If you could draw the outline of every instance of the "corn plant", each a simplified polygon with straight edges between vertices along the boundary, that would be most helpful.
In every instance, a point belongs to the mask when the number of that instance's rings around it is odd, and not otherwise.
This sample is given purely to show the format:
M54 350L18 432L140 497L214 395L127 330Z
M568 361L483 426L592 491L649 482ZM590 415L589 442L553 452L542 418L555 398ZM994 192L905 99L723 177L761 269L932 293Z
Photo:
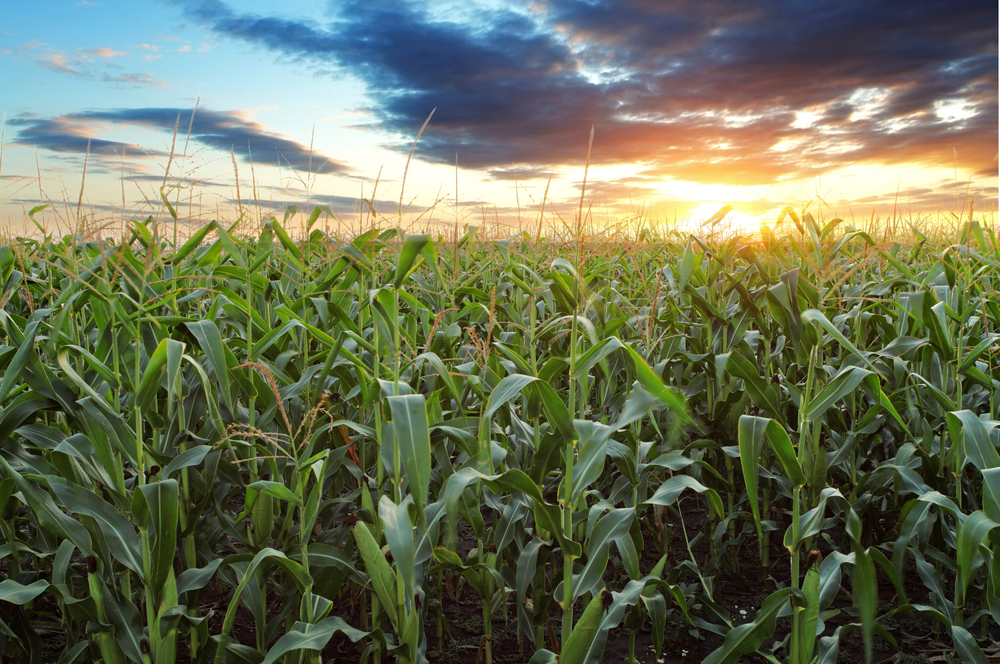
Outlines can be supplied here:
M798 664L835 662L860 634L860 656L871 662L878 648L938 647L955 661L986 662L1000 636L1000 414L1000 309L996 301L1000 247L993 230L971 219L955 232L917 230L888 244L840 219L821 222L807 210L785 209L779 226L749 238L674 231L598 242L584 236L579 220L571 237L487 238L474 227L452 241L398 229L372 211L370 228L350 238L319 231L323 207L309 209L301 229L290 231L294 210L265 221L254 238L214 221L181 234L167 197L168 221L132 220L121 238L13 238L0 248L0 649L6 662L317 662L327 648L353 647L361 661L422 663L451 648L456 607L472 605L479 661L601 662L610 639L622 638L629 662L643 661L637 638L647 629L656 655L695 647L706 662L736 662L746 654ZM725 589L739 582L762 590L749 618L734 613ZM925 635L904 630L902 620L926 626Z

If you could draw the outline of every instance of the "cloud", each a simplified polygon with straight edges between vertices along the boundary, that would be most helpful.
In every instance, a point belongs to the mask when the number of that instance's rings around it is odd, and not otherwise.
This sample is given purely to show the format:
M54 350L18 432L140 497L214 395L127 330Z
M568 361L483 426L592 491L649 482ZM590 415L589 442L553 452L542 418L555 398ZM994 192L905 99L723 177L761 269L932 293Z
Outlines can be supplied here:
M513 165L542 170L584 162L589 128L596 127L593 163L641 162L659 177L725 184L769 184L813 175L849 163L950 165L950 146L957 146L969 168L981 176L997 176L992 154L997 143L997 5L983 0L960 3L851 0L770 0L751 4L730 0L592 0L541 0L521 6L479 8L471 3L447 19L414 2L349 0L332 5L333 18L327 25L247 13L219 0L177 0L189 16L215 33L310 63L319 71L349 72L365 83L381 127L397 134L404 150L432 107L438 110L416 150L424 159L452 164L456 151L465 167L492 169L499 178ZM963 112L942 117L934 107L946 100ZM804 112L815 118L811 126L801 127Z
M143 152L142 148L134 144L98 138L109 127L131 126L148 128L172 133L179 117L182 129L190 122L191 109L167 108L136 108L81 112L49 118L23 116L7 121L18 129L15 145L32 145L57 152L85 153L89 141L91 155L117 155ZM287 166L304 172L310 165L309 147L269 130L262 124L252 121L247 113L240 111L217 111L203 108L196 111L191 129L191 139L202 145L228 152L231 148L241 158L259 163ZM311 162L313 173L342 174L349 172L349 168L343 163L314 151Z
M89 149L92 155L119 155L127 152L141 153L143 148L134 144L98 138L104 128L92 118L82 114L73 114L52 118L30 117L20 117L8 120L8 124L18 128L18 135L10 145L32 146L61 153L85 153Z
M524 167L520 168L516 167L499 167L497 168L491 168L486 171L487 175L493 180L519 182L523 182L529 180L546 180L553 175L552 171L541 168Z
M146 87L169 88L169 84L164 80L156 77L150 73L129 73L125 74L113 75L107 74L103 75L101 79L108 82L121 84L131 86Z
M108 47L101 47L99 48L83 51L87 54L94 57L103 58L107 59L130 54L130 51L116 51L112 48Z
M164 80L149 73L135 72L111 73L122 69L109 62L114 58L130 55L132 51L117 51L110 47L101 47L93 49L80 49L74 54L60 52L41 42L30 42L17 47L17 54L34 61L41 66L55 72L83 78L100 80L111 83L139 87L149 87L166 88L170 85ZM152 57L146 54L145 58ZM155 54L154 58L161 57Z
M75 62L64 54L54 53L47 53L35 56L36 61L42 66L55 72L69 74L82 77L87 77L88 75L70 64Z

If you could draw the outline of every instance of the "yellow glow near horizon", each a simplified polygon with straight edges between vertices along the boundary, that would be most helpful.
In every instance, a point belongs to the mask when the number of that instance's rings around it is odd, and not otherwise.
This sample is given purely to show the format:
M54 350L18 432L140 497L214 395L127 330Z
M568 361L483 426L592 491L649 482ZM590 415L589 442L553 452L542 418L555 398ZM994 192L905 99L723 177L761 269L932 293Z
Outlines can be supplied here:
M739 211L734 209L727 214L717 225L725 228L730 231L742 233L749 233L756 232L762 220L759 216ZM712 216L727 204L723 202L704 202L689 211L692 224L696 227Z

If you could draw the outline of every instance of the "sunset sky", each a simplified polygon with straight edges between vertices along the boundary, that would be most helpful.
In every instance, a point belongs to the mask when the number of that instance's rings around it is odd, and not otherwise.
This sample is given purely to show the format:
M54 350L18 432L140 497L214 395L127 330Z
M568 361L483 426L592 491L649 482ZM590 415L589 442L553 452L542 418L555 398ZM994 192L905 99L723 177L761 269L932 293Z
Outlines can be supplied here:
M179 185L183 216L237 218L236 169L243 205L256 199L274 209L307 201L329 205L346 220L356 218L363 195L390 219L398 212L401 182L411 142L432 109L437 109L415 149L402 203L417 213L439 202L425 220L479 222L483 214L535 219L549 179L548 206L571 218L579 199L591 126L595 131L586 199L595 218L613 220L642 212L651 218L702 218L727 202L739 217L769 219L785 204L856 217L891 214L893 206L913 218L958 210L973 195L976 210L996 212L998 161L998 6L994 0L953 2L846 0L795 1L679 0L382 1L48 0L0 5L0 110L6 119L0 179L2 225L17 225L38 202L58 202L46 221L75 216L88 143L90 150L82 210L98 217L163 214L158 199L176 123L179 127L167 185Z

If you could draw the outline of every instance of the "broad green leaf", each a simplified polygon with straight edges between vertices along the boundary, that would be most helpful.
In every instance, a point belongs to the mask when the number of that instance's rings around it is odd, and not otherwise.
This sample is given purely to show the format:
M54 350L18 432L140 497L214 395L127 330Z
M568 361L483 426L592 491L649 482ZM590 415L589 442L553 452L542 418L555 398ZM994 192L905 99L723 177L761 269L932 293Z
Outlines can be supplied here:
M703 660L703 664L736 664L742 656L752 653L774 632L775 624L779 612L790 602L793 606L803 601L801 591L789 586L773 593L764 600L753 621L736 627L727 633L723 644Z
M955 649L963 663L972 664L988 664L988 659L970 632L963 627L956 625L951 625L951 631Z
M304 568L299 564L287 558L283 553L272 548L264 548L253 557L241 577L238 585L229 599L229 606L225 615L214 660L216 664L222 664L229 636L234 626L237 610L240 605L240 599L250 582L257 579L256 570L267 561L276 564L285 570L300 590L312 585L312 579ZM248 557L244 555L238 555L229 557L230 562L242 562Z
M721 365L728 373L742 379L745 387L752 401L760 408L767 410L774 416L780 419L782 415L781 408L771 387L760 377L755 366L738 352L734 352L716 356L716 364Z
M84 555L93 555L92 542L89 532L76 520L68 516L57 506L48 492L43 490L35 484L27 480L18 472L0 454L0 463L14 482L31 509L32 514L42 528L59 537L72 541Z
M27 585L23 585L12 579L7 578L0 583L0 600L4 601L17 605L22 605L29 602L48 590L49 586L48 582L44 580L39 580Z
M91 517L96 521L104 540L113 556L132 571L141 575L143 570L141 549L138 534L130 521L112 506L93 493L86 491L77 485L71 483L60 477L48 476L45 479L65 509L71 512Z
M415 592L416 576L415 546L412 520L409 513L414 507L413 495L407 495L398 506L384 494L380 500L378 508L384 534L398 574L403 583L403 595L407 611L411 610L411 603Z
M981 471L1000 467L1000 455L997 451L984 424L972 411L965 410L956 412L949 412L946 417L952 445L958 445L962 453L959 463L960 468L965 466L967 460Z
M183 260L201 245L208 233L218 228L218 223L213 220L200 228L178 249L167 259L176 264Z
M871 662L873 637L878 604L878 584L875 572L875 567L867 551L854 543L855 564L852 579L853 601L861 619L863 639L865 650L866 662Z
M393 425L393 444L398 447L399 457L418 510L422 511L427 501L430 483L431 465L431 454L430 435L428 426L425 399L422 394L387 397L389 403Z
M372 586L381 601L382 610L385 611L394 627L399 630L401 618L397 611L397 593L395 576L381 549L365 523L359 521L353 526L352 533L360 555L372 582Z
M641 504L649 505L672 506L685 489L690 489L705 494L710 504L714 509L719 519L724 518L724 508L720 495L713 489L706 487L689 475L676 475L663 483L649 499Z
M158 597L161 592L168 576L172 572L174 560L177 553L177 533L179 513L179 494L178 483L170 478L137 487L133 500L133 517L140 526L149 530L150 536L150 554L152 558L152 577L149 582Z
M873 373L859 367L848 367L831 380L809 400L806 416L810 421L817 421L829 407L846 396L853 393L865 378Z
M3 379L0 383L0 403L4 402L14 388L23 378L23 373L30 362L36 362L35 355L34 343L39 321L31 321L24 330L23 339L17 342L18 349L3 375Z
M364 639L371 638L377 643L384 645L384 640L379 632L365 632L351 626L339 617L329 617L314 625L302 623L296 623L291 631L283 635L268 651L261 664L273 664L289 653L304 650L317 651L322 650L336 633L340 633L355 643Z
M280 500L286 501L296 506L302 506L302 500L286 486L280 482L268 480L259 480L250 484L245 487L249 490L262 492Z
M208 320L185 323L187 327L198 341L199 345L211 362L214 374L219 385L219 390L227 408L231 413L235 413L235 406L232 399L229 376L230 368L227 364L226 357L220 332L216 323Z
M740 417L738 432L738 445L740 452L740 458L749 501L757 529L759 542L763 546L763 538L760 511L758 500L759 472L759 463L765 442L769 445L783 467L787 476L797 488L803 486L806 481L800 466L790 439L782 426L775 420L744 415Z
M163 477L168 477L173 473L185 468L197 466L202 463L207 455L213 449L207 445L199 445L194 447L190 448L179 454L164 467L161 472Z
M613 509L601 518L595 525L587 543L587 560L580 574L575 575L571 592L574 601L585 593L592 592L600 581L604 573L609 559L610 547L612 541L627 535L634 516L634 508Z
M956 546L957 550L958 573L957 590L958 604L962 604L975 567L974 563L982 563L982 559L976 560L981 545L988 534L1000 524L988 518L983 511L976 510L959 526Z
M585 664L586 656L591 647L600 628L604 612L605 592L609 603L612 599L611 592L606 589L596 595L589 603L564 644L558 660L560 664Z
M801 313L801 318L803 322L816 324L823 328L846 349L867 365L870 369L874 370L875 368L865 355L854 346L826 317L823 313L815 309L810 309Z

